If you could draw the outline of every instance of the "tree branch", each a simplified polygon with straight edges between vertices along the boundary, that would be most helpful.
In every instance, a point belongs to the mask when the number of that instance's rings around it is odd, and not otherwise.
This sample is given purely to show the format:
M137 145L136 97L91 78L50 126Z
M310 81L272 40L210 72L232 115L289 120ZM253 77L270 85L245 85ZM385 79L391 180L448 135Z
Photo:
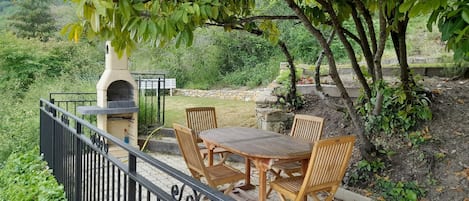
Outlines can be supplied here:
M250 22L258 20L295 20L299 19L298 16L251 16L253 17L249 17L238 20L238 23L243 23Z
M315 72L315 77L316 89L319 91L323 90L322 89L320 81L320 69L323 58L325 54L324 50L322 50L316 62L315 67L316 67ZM335 31L334 28L330 34L329 38L327 40L327 44L330 45L335 35Z
M326 2L322 0L317 0L324 8L329 15L333 24L335 30L337 30L337 34L342 43L345 47L345 49L350 60L352 67L352 68L357 76L358 81L359 81L363 88L367 98L369 101L371 98L371 90L358 64L356 56L352 46L345 36L344 32L342 31L343 29L336 13L331 2Z
M372 77L373 81L377 80L376 79L374 71L373 55L370 49L370 44L369 46L367 35L364 27L356 9L354 7L352 3L351 5L352 9L352 17L356 26L356 29L360 38L361 43L359 43L365 58L367 65L368 72Z
M352 1L355 3L356 7L362 14L363 15L368 27L369 36L371 41L373 54L376 54L377 48L377 42L375 30L372 17L368 9L366 9L366 8L362 1L356 0ZM384 5L382 4L377 4L380 5Z
M344 28L342 28L342 30L344 33L345 34L350 38L359 44L361 44L360 38L357 38L359 37L353 34L353 33L348 30Z

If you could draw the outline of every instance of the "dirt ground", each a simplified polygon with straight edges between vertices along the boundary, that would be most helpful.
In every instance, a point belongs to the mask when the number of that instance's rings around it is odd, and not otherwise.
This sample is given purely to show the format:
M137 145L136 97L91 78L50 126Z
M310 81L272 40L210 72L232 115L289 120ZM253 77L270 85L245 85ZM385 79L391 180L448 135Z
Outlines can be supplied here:
M421 145L417 147L411 147L407 138L391 137L383 140L396 154L391 157L388 176L394 181L417 181L426 192L426 197L420 200L437 201L441 200L469 201L469 147L469 79L451 80L445 78L425 77L422 82L425 87L431 91L434 98L431 106L433 114L433 119L420 125L417 129L426 132L428 139ZM354 129L352 123L344 117L344 113L335 110L327 106L327 102L314 95L307 95L305 107L295 113L317 115L325 118L324 136L328 137L342 135L354 134ZM353 154L351 165L361 159L357 150ZM369 196L374 196L366 193L370 189L353 189ZM330 102L341 103L338 98L329 98Z

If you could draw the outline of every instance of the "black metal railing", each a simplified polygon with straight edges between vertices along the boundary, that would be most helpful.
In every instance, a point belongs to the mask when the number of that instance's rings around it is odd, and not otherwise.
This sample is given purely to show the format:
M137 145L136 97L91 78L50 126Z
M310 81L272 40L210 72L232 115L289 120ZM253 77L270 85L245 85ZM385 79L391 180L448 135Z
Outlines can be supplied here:
M40 150L56 178L63 185L68 199L77 201L88 200L126 200L130 201L139 200L200 200L204 198L211 200L234 200L220 192L209 187L176 169L142 152L111 135L97 128L90 123L74 115L46 100L40 99ZM89 137L83 133L90 133Z
M95 125L96 125L96 115L86 115L77 113L77 107L82 106L91 106L96 105L96 92L53 92L49 94L49 101L54 104L61 108L62 108L76 116L78 116L83 119Z
M160 126L164 125L165 119L165 97L166 93L165 78L166 80L165 74L151 73L137 73L133 72L132 75L136 81L138 86L139 100L138 104L140 108L139 113L139 133L146 134L151 131Z

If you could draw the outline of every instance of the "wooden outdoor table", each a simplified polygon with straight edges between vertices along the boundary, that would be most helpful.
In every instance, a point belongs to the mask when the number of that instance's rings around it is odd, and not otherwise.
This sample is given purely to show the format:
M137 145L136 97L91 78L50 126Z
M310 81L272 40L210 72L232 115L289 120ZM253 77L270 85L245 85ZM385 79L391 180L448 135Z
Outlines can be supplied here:
M252 128L234 127L230 127L228 128L219 128L203 131L198 135L202 139L209 150L209 164L213 164L213 149L217 147L221 147L231 152L242 156L252 161L257 169L259 170L259 200L263 201L266 200L266 192L267 188L266 173L271 167L274 162L279 161L302 161L304 170L306 169L308 160L311 154L312 147L312 143L299 139L269 131L261 130ZM250 186L250 172L249 163L247 160L246 167L246 184Z

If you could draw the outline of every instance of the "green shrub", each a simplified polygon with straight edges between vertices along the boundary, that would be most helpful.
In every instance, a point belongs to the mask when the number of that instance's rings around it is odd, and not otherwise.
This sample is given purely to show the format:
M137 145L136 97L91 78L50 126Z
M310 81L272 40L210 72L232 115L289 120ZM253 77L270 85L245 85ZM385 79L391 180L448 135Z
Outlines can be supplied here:
M282 70L279 74L275 80L277 83L282 84L287 84L291 83L290 74L290 70ZM296 68L295 71L296 81L300 80L300 79L303 75L303 70L300 68Z
M389 178L385 177L378 177L376 183L375 190L381 195L384 200L393 201L417 201L425 195L425 191L419 186L417 182L411 181L404 181L392 182Z
M272 93L274 95L278 97L279 102L278 102L280 107L289 110L293 110L301 108L304 104L304 97L297 91L296 95L294 97L290 97L291 85L290 70L282 70L279 74L275 80L280 86L275 88ZM297 68L298 69L295 69L296 81L297 83L299 79L300 80L303 75L303 69L301 68Z
M278 72L278 62L273 60L267 63L261 63L251 68L242 69L228 74L221 80L222 85L237 86L246 86L250 88L254 88L262 85L266 85L271 82Z
M386 166L384 162L378 158L374 161L368 161L363 159L357 163L356 162L356 167L351 171L350 172L350 178L348 182L349 185L356 186L366 187L367 186L374 180L374 175L379 174L380 174L385 170Z
M63 186L59 185L48 168L46 163L39 154L37 148L24 153L14 153L10 155L5 163L5 165L0 171L0 200L20 200L24 201L49 200L66 200Z
M93 46L86 44L77 45L70 42L55 42L43 43L33 40L18 39L10 34L4 33L0 35L0 63L0 73L4 74L0 77L0 86L2 90L15 91L15 98L21 98L34 82L42 78L56 78L65 75L75 78L86 79L92 78L93 80L97 80L102 69L102 63L104 52L100 54Z
M359 161L350 173L350 179L348 180L348 184L354 186L358 186L363 188L372 187L372 190L377 194L375 195L381 196L376 200L399 201L416 201L424 196L425 196L425 192L421 186L419 186L417 182L411 181L401 181L395 182L390 179L386 176L379 176L381 175L385 175L385 170L386 166L384 162L378 159L379 160L371 161L371 162L364 160Z
M405 92L401 86L392 87L386 83L382 82L373 87L373 97L371 101L365 102L363 94L357 100L362 104L358 106L358 110L365 120L365 125L368 133L376 132L380 132L382 131L388 134L399 133L404 133L416 125L416 123L422 120L428 120L432 118L432 113L430 107L429 108L430 101L426 94L421 92L424 90L418 86L414 86L411 93L414 98L413 100L406 100ZM382 109L380 114L374 116L372 113L375 107L377 90L378 88L383 95Z

